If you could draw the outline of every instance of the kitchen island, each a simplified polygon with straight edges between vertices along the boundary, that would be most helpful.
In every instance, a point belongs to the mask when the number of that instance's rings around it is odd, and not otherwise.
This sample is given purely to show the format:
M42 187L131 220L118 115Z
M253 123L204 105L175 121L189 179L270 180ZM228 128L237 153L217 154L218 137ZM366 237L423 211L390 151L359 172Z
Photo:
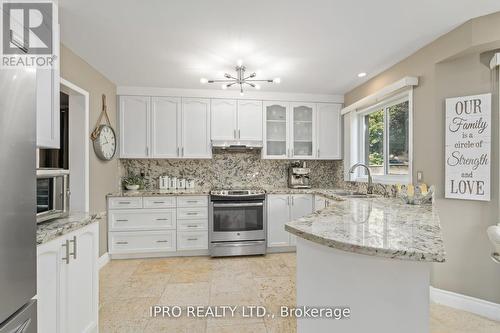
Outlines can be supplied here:
M433 205L417 206L407 205L394 198L368 197L337 197L334 192L317 193L332 201L326 209L286 224L284 229L297 236L297 305L312 307L349 307L351 314L349 319L336 320L324 318L317 319L297 318L297 332L353 332L416 333L429 332L429 289L431 263L446 261L439 219L436 209Z

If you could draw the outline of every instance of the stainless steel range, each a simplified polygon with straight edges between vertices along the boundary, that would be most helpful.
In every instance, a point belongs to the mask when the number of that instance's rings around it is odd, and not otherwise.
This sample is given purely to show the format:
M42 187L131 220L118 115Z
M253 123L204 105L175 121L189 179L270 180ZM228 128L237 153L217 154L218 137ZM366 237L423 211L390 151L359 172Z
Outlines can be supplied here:
M267 227L265 191L261 190L216 190L210 192L209 233L209 247L211 256L227 256L250 255L265 254L267 244L266 239Z

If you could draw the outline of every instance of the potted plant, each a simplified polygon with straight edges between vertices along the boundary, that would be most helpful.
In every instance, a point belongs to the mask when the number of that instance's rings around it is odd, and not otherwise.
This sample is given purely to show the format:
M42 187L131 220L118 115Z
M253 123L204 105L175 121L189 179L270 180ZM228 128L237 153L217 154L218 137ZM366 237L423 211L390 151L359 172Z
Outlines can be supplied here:
M128 190L137 190L142 187L144 183L144 179L141 176L132 174L128 176L123 178L122 181L123 186Z

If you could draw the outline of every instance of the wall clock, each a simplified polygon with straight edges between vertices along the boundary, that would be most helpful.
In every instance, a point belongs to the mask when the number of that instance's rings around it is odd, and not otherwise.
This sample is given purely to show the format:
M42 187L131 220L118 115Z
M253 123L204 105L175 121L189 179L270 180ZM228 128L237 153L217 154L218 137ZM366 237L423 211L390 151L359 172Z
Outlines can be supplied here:
M103 108L95 127L91 135L94 151L99 159L106 161L110 161L114 156L116 152L116 136L115 132L111 126L107 112L106 97L103 93L102 100ZM103 116L105 117L107 124L100 124Z

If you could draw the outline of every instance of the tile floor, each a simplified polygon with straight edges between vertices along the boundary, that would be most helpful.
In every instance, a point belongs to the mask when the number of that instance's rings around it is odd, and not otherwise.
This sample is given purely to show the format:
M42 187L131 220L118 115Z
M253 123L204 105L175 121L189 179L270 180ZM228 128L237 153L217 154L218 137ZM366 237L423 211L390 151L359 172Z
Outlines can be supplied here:
M233 318L203 319L181 319L151 318L149 314L150 305L262 305L271 311L277 311L281 305L295 305L295 253L286 253L282 254L271 254L264 257L246 257L213 259L206 257L181 257L156 259L116 260L109 263L100 271L100 333L173 332L177 333L216 332L269 332L295 332L296 325L293 319L245 318L237 315ZM431 333L487 333L500 332L500 323L491 321L469 313L434 304L431 307Z

